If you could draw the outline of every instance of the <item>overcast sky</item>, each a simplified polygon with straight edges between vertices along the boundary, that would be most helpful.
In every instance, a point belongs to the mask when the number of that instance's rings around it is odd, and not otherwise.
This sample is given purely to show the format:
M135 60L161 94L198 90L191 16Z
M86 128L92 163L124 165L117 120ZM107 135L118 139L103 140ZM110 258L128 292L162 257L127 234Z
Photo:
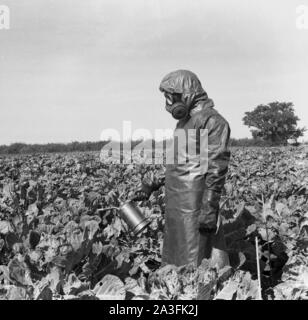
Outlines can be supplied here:
M251 110L259 104L277 100L294 102L297 115L301 118L300 126L308 125L308 92L307 88L308 54L308 30L297 30L296 25L296 7L301 4L308 4L307 0L256 0L252 1L224 0L72 0L0 0L0 4L6 4L11 10L11 30L0 30L0 145L18 141L27 142L43 142L98 141L102 130L109 128L121 130L123 119L132 121L133 129L147 128L154 132L155 128L174 128L175 120L164 110L164 98L157 88L164 74L177 69L189 69L197 74L209 96L214 100L218 111L230 122L233 138L250 137L249 129L242 124L243 112Z

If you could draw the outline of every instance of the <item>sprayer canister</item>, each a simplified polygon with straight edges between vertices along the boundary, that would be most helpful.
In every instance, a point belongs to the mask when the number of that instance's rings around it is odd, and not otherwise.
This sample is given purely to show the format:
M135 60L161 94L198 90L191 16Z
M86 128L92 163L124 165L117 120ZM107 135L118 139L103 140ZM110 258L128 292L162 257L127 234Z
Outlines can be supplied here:
M135 235L139 234L145 228L150 224L149 220L143 216L143 214L138 207L136 207L132 200L126 202L119 208L119 212L121 217L126 223Z

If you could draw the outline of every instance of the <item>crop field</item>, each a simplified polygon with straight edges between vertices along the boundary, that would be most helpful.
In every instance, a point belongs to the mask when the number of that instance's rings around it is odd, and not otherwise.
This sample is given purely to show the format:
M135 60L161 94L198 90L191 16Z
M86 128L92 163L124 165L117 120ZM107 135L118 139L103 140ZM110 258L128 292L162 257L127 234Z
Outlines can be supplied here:
M115 163L109 158L102 162L98 153L29 155L0 157L0 299L54 299L59 300L102 299L135 299L139 300L166 299L182 300L208 299L239 300L260 299L259 278L261 283L262 299L308 299L308 148L302 146L278 148L242 148L232 149L232 159L221 202L221 213L231 266L218 271L207 259L197 268L190 265L179 267L169 265L161 268L161 253L164 223L164 188L154 192L149 200L137 204L151 221L149 227L136 237L127 231L127 227L112 209L102 212L97 209L118 206L120 200L127 200L145 172L151 171L156 172L164 169L162 165L131 164L127 165ZM260 277L257 272L258 263L260 267ZM257 251L259 255L259 262L256 258Z

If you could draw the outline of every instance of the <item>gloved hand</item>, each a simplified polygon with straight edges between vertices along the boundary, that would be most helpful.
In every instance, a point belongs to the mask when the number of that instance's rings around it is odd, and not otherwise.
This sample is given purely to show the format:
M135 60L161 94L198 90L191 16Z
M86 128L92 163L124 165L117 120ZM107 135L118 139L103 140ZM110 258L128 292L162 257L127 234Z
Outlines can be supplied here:
M203 196L201 213L200 214L198 219L200 232L209 233L214 233L217 231L217 227L219 211L219 204L221 196L221 193L213 190L206 190Z
M133 195L132 200L139 201L148 200L152 193L152 192L156 190L156 187L155 178L153 174L154 173L150 173L146 174L142 180L142 181L138 186L136 190L134 191Z
M155 175L153 171L148 171L144 176L142 180L142 181L137 188L133 193L132 201L133 200L137 201L148 200L151 195L153 191L156 191L165 184L165 174L161 172L162 173L156 173Z
M146 184L142 182L137 188L134 192L133 195L132 200L137 201L139 201L148 200L151 195L151 194L153 191L151 185Z

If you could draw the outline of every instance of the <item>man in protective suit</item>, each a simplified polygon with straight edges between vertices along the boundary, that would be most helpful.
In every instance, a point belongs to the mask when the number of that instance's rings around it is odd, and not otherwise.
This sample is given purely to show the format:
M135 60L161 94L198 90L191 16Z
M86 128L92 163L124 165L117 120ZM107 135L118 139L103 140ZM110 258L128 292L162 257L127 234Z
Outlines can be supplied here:
M152 175L145 176L134 194L134 200L140 201L148 199L153 191L157 190L165 183L166 204L164 238L162 256L162 265L171 264L178 266L192 263L199 266L204 258L211 258L213 263L221 268L229 264L228 254L226 252L223 230L219 215L219 204L231 154L228 149L230 130L228 122L215 110L213 101L209 99L198 78L194 73L186 70L177 70L166 75L161 82L159 89L164 94L166 101L166 109L178 121L175 131L182 130L186 131L194 129L198 133L202 129L207 129L208 140L207 167L206 173L202 168L200 157L198 162L194 156L184 163L167 164L165 175L158 176ZM197 148L197 156L201 154L200 149Z

